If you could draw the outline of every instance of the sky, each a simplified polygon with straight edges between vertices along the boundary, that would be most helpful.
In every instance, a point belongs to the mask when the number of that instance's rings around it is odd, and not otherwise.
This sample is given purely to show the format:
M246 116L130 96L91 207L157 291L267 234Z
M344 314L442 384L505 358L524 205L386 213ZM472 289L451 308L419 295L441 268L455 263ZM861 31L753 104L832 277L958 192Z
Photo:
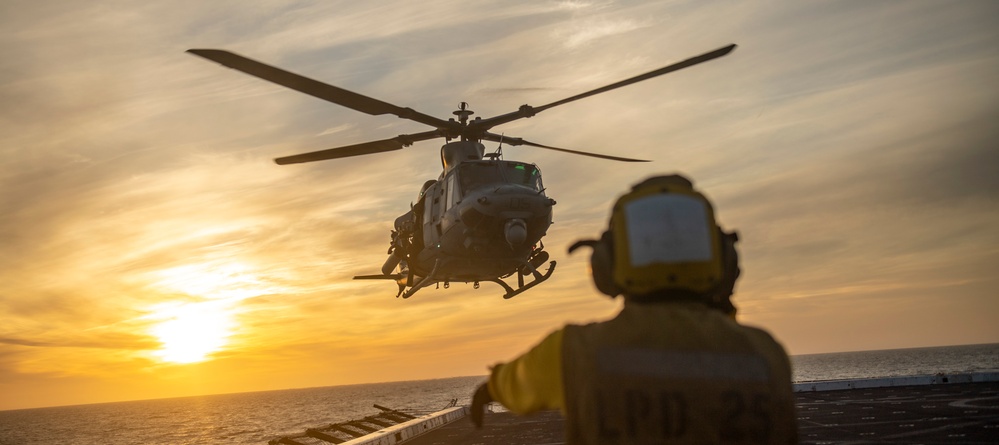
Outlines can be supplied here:
M205 394L478 375L525 350L562 324L609 319L622 303L599 295L588 279L588 254L567 255L570 243L602 232L614 199L651 174L684 173L713 201L722 227L738 231L743 274L734 296L741 322L770 330L791 355L998 342L999 179L999 3L992 1L489 1L178 1L174 2L10 0L0 3L0 279L0 410ZM379 273L393 220L413 202L423 182L440 175L439 140L425 141L397 152L279 167L272 158L429 130L424 125L387 116L366 115L277 86L185 53L190 48L221 48L387 102L446 119L462 100L482 118L548 103L733 43L740 46L725 58L555 108L493 130L547 145L653 160L643 164L619 163L527 147L503 147L505 158L536 163L557 206L545 244L558 264L552 279L508 301L493 283L424 290L407 300L397 299L393 282L350 280L353 275Z

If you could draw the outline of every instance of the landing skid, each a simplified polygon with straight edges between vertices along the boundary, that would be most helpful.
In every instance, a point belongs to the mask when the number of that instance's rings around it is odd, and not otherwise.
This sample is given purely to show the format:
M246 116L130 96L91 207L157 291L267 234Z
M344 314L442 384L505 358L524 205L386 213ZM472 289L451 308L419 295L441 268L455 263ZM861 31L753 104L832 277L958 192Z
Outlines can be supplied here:
M363 275L352 277L357 280L392 280L398 282L399 290L396 296L407 299L423 288L430 284L441 281L435 278L441 260L437 260L430 274L414 283L409 275L399 274L377 275ZM525 262L523 266L533 277L532 281L525 284L523 274L517 272L518 286L516 290L501 279L497 278L482 280L495 283L503 287L506 292L503 296L504 299L509 299L547 280L555 270L556 261L550 261L548 269L543 274L531 265ZM478 288L478 281L474 287Z
M515 290L499 278L496 278L484 281L490 281L500 285L507 291L503 296L504 299L509 299L523 292L548 279L554 271L556 265L556 261L550 261L548 270L543 275L528 263L525 263L526 268L527 266L535 279L525 285L523 275L517 272L518 280L518 289Z
M404 292L404 284L400 283L400 290L398 295L397 293L397 298L401 295L403 299L407 299L415 294L417 291L430 284L438 280L432 279L436 274L440 265L440 259L437 259L430 273L419 281L412 285L412 287Z

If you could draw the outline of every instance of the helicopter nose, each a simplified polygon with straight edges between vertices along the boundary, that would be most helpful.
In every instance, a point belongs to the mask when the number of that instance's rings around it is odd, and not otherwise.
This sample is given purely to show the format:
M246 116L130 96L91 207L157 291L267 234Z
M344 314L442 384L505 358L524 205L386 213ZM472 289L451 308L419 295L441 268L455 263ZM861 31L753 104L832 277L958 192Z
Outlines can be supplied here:
M505 238L508 244L510 244L513 248L519 246L525 242L527 237L527 230L525 220L517 218L508 220L505 224L504 231Z

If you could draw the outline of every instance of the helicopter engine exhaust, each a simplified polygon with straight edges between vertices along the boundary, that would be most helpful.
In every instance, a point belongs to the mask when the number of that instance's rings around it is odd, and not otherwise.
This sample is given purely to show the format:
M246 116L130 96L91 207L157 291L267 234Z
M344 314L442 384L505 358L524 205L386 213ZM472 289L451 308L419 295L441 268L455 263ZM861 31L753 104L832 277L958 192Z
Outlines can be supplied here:
M527 229L525 221L522 219L516 218L507 221L505 224L504 231L505 238L508 244L512 247L517 247L521 245L526 241L527 235Z

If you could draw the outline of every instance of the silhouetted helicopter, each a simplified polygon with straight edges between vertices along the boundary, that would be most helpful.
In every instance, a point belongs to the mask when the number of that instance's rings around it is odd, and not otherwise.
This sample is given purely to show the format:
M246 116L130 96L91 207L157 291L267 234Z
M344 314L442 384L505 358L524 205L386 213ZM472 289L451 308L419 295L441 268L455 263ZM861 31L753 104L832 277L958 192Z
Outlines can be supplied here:
M311 79L223 50L193 48L189 52L253 76L371 115L391 114L431 126L434 130L274 159L279 164L300 163L393 151L423 140L445 138L441 151L442 172L437 180L426 180L410 210L396 219L386 260L379 275L361 275L354 279L393 279L398 285L397 297L409 298L422 288L434 283L473 282L476 289L482 280L503 286L507 300L548 279L556 268L541 240L552 223L552 209L556 201L546 196L539 169L533 164L502 159L501 148L503 143L514 146L525 145L568 153L626 162L648 162L641 160L558 148L490 132L493 127L522 118L528 118L553 107L688 67L726 55L735 48L734 44L662 68L538 107L523 105L516 111L485 119L468 119L473 113L463 101L453 113L458 118L441 119L365 96ZM486 154L482 140L500 143L496 152ZM503 280L513 275L517 276L516 290ZM547 261L549 266L543 274L539 270ZM525 285L524 276L533 276Z

